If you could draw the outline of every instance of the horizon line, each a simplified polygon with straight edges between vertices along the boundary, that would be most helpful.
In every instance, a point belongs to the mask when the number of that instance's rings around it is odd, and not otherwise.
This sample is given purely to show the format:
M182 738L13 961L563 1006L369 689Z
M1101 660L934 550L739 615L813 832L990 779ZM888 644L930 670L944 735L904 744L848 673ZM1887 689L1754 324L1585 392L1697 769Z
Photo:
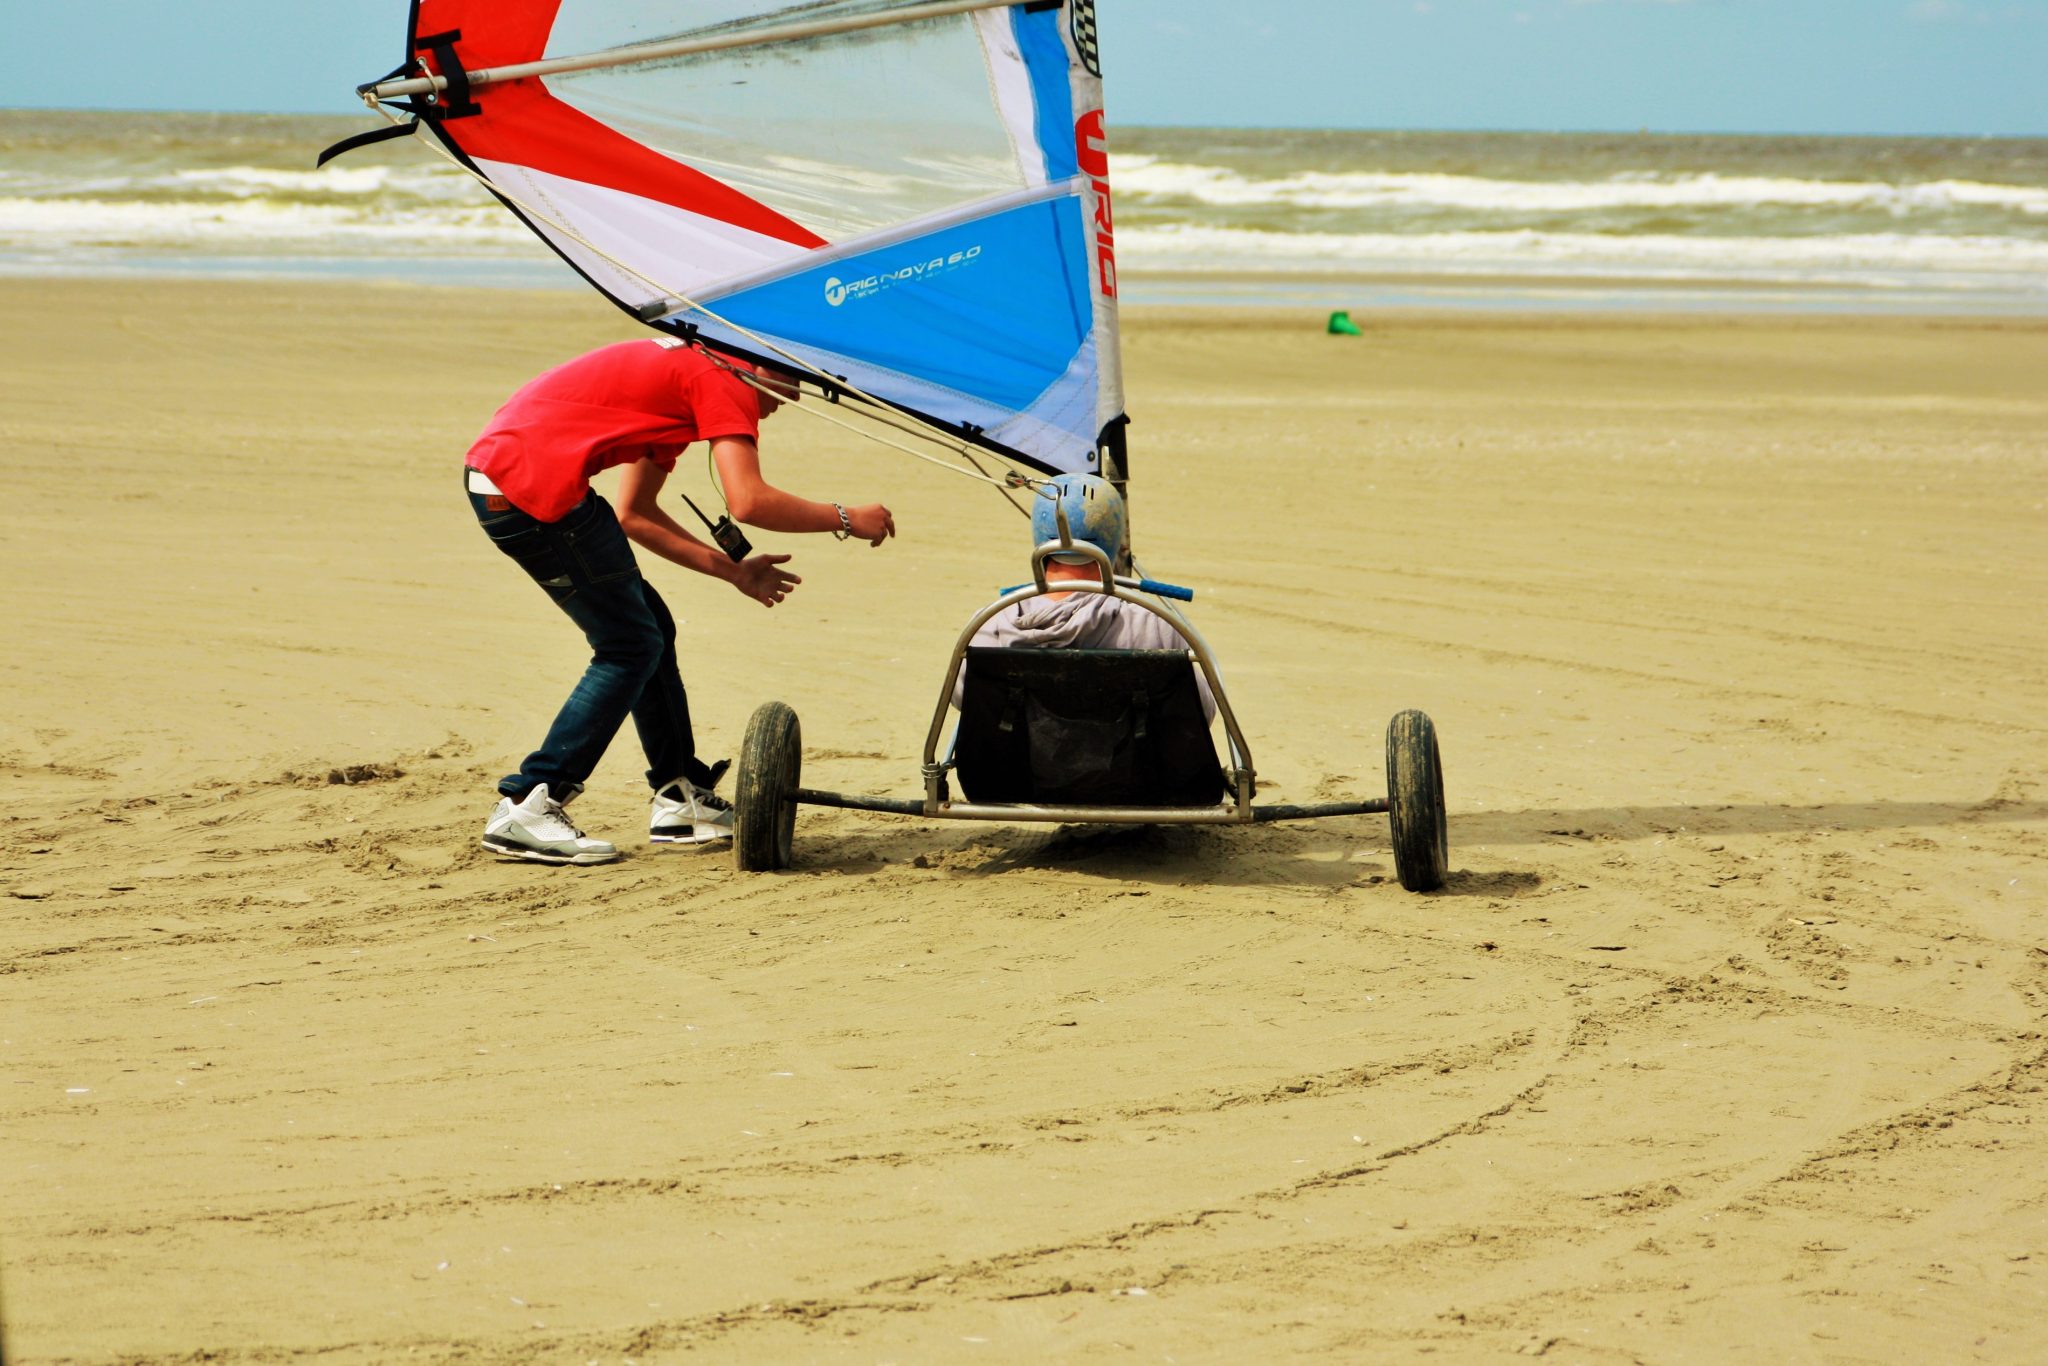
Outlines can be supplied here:
M1675 128L1608 126L1550 127L1348 125L1270 123L1231 124L1118 121L1111 117L1110 126L1138 130L1183 131L1408 134L1467 134L1524 136L1594 135L1644 137L1802 138L1971 141L2048 141L2048 127L2039 132L2011 133L1940 131L1843 131L1807 129ZM0 105L0 114L181 115L200 117L313 118L337 120L370 117L369 111L229 108L225 109L40 105Z

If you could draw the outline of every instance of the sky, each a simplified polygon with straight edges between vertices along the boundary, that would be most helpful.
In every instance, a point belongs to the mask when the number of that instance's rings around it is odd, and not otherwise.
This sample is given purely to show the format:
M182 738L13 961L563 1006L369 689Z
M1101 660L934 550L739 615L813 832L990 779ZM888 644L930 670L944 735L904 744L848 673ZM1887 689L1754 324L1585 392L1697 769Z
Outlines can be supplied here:
M1111 120L1131 125L1583 130L2048 136L2048 0L1263 0L1097 0ZM399 61L406 0L0 0L0 106L354 113L353 88Z

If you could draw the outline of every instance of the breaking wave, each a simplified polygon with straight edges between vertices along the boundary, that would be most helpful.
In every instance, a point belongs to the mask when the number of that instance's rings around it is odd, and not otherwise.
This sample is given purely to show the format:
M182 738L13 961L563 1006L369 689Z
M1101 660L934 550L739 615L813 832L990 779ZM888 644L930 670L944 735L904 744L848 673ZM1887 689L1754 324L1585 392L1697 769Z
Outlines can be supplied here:
M1701 173L1668 177L1626 172L1596 181L1500 179L1456 174L1306 171L1278 178L1255 178L1229 168L1133 156L1116 158L1112 173L1119 192L1147 199L1234 208L1265 206L1316 209L1426 208L1500 214L1627 209L1807 207L1867 209L1899 216L1964 209L1998 209L2048 218L2048 189L1949 179L1895 184Z
M538 246L518 223L492 205L432 208L352 207L254 197L238 201L210 202L0 197L0 246L35 247L56 243L74 247L129 247L295 251L307 249L405 252L408 247L444 251L453 246L524 249Z
M1668 235L1620 237L1603 234L1523 230L1422 233L1311 234L1171 225L1127 230L1120 239L1120 258L1135 269L1184 272L1381 274L1406 273L1597 276L1705 281L1718 280L1868 284L1948 282L1959 288L2003 288L2048 293L2048 242L1994 237L1932 237L1899 233L1767 238L1709 238Z

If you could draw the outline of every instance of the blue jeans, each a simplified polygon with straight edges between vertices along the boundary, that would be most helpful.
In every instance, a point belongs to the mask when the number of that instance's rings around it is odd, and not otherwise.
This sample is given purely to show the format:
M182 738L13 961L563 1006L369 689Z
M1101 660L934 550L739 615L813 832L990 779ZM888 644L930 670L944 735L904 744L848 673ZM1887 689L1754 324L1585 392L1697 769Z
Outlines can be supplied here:
M674 619L655 589L641 576L631 546L607 501L593 491L557 522L542 522L513 507L491 508L483 494L467 493L474 513L491 541L533 579L582 631L593 652L591 660L539 747L497 785L500 793L518 803L543 782L557 799L566 799L587 780L628 715L632 717L648 762L647 780L652 788L681 777L708 788L713 775L696 757L687 695L679 673Z

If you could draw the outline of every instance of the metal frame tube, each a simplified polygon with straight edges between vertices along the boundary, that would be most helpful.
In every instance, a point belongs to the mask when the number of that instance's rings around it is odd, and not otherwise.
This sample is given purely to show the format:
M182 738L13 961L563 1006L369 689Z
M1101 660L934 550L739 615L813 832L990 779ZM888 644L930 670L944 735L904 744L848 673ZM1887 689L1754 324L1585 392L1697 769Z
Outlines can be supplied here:
M1147 824L1152 825L1250 824L1252 816L1231 805L1202 808L1172 808L1063 806L950 802L920 813L928 818L1027 823Z
M1028 0L956 0L952 3L925 6L705 38L667 40L612 49L601 52L479 69L467 73L469 89L537 76L603 68L732 49L803 40L935 18L942 18L1016 6ZM365 92L380 100L444 91L449 83L443 75L431 75L373 83Z
M1254 824L1387 813L1391 800L1382 798L1350 802L1254 806L1247 810L1231 804L1200 808L1099 807L993 803L945 802L933 807L925 801L839 793L821 789L799 788L790 797L797 804L932 819L1060 823L1151 824Z
M1371 814L1386 814L1390 808L1390 799L1380 798L1344 803L1321 803L1301 805L1281 804L1252 807L1252 819L1256 823L1327 818Z
M872 797L799 787L792 795L792 800L799 804L914 816L925 814L925 804L920 800Z

